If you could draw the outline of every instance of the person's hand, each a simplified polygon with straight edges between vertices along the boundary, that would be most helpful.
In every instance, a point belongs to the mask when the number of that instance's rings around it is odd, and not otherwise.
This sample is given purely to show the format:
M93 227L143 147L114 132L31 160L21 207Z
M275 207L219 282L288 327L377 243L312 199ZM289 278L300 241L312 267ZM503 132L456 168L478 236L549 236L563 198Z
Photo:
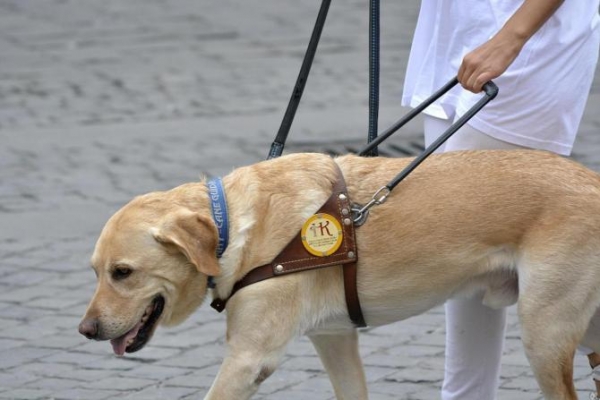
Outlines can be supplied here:
M475 93L481 92L483 84L496 78L505 72L515 59L525 44L555 12L565 0L525 0L494 37L465 56L459 69L458 80L464 88Z
M495 36L487 42L469 53L465 56L459 69L457 77L462 86L466 89L474 93L479 93L485 83L498 77L503 74L512 63L518 55L522 47L521 41L513 40L499 36Z

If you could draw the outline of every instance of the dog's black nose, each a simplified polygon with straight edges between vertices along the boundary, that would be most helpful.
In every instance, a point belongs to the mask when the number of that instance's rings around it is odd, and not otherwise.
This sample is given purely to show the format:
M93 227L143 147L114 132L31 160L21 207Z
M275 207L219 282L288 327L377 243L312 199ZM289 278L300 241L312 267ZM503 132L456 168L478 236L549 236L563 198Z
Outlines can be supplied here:
M94 318L88 318L90 319L85 319L80 323L79 328L79 333L83 335L89 339L95 339L98 334L98 320Z

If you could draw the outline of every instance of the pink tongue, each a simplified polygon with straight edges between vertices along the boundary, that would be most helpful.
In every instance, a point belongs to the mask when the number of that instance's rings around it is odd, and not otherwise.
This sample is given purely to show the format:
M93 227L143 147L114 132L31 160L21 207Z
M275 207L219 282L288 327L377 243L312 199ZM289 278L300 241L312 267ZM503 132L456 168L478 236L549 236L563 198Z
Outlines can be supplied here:
M122 336L116 339L112 339L110 342L113 348L114 353L117 355L122 356L125 352L129 339L135 338L138 332L143 325L143 322L140 321L137 325L128 332Z

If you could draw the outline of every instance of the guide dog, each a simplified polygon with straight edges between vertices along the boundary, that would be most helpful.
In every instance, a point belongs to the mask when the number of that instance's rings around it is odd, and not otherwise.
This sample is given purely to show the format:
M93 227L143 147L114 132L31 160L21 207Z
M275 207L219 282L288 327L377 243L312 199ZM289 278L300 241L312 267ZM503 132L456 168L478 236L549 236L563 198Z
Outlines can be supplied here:
M542 392L547 399L577 400L572 378L573 356L578 343L600 352L600 208L600 176L572 161L542 151L464 151L431 156L393 190L384 203L372 207L364 224L356 229L359 298L366 321L371 327L391 323L425 312L452 297L478 295L489 307L504 307L517 302L524 348ZM90 339L111 340L115 354L138 351L147 343L158 324L173 325L181 322L200 306L207 294L209 276L214 278L213 297L228 298L235 284L255 267L271 262L330 196L338 168L342 171L350 198L356 204L368 203L376 191L409 163L410 159L364 158L351 155L334 158L320 154L294 154L236 169L223 178L229 228L229 245L219 260L215 254L220 238L212 212L206 182L188 183L168 191L151 193L135 198L110 218L100 235L91 260L98 279L97 288L78 330ZM263 280L240 290L227 303L227 355L206 399L227 400L248 399L275 369L288 343L297 335L308 334L329 374L337 399L366 399L368 394L357 342L357 331L348 316L340 265Z

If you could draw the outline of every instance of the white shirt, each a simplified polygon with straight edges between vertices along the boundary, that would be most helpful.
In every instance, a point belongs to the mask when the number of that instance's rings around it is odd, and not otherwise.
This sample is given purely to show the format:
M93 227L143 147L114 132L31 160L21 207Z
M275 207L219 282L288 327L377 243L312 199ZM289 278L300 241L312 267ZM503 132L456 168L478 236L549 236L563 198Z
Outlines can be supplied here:
M469 122L472 127L497 139L528 147L552 151L564 155L570 154L584 109L592 82L600 46L600 33L599 0L567 0L526 44L519 55L503 75L493 80L499 88L499 95ZM412 45L404 86L402 105L415 107L456 75L465 54L484 43L498 31L523 2L523 0L422 0L420 13ZM458 86L424 112L437 118L452 119L463 114L482 96L467 91Z

